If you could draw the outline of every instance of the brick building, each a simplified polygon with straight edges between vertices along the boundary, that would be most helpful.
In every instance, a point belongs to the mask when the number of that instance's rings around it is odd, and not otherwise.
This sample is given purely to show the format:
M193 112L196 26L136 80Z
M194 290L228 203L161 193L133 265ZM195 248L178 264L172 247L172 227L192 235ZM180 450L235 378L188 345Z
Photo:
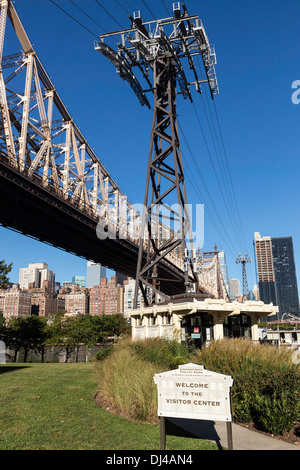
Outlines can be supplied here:
M101 278L101 282L99 285L95 286L90 289L90 294L89 311L90 315L101 315L105 314L106 305L105 300L106 300L106 296L107 278Z
M66 314L70 316L76 315L79 314L85 314L89 312L89 298L88 291L85 289L80 289L79 287L79 290L75 289L70 293L65 296L65 309L67 313Z
M58 308L57 299L57 295L53 292L52 283L48 280L44 280L41 288L35 288L33 287L28 290L31 296L31 307L32 305L31 313L38 316L43 317L49 317L53 315L57 312Z
M3 315L7 322L13 318L31 316L31 296L29 293L21 291L18 286L14 286L10 290L5 292L4 297L4 302L3 299L3 293L1 302L3 306Z
M89 312L91 315L112 314L123 313L123 286L120 284L118 282L117 276L112 276L109 282L107 282L107 278L101 278L101 284L90 289L90 307Z

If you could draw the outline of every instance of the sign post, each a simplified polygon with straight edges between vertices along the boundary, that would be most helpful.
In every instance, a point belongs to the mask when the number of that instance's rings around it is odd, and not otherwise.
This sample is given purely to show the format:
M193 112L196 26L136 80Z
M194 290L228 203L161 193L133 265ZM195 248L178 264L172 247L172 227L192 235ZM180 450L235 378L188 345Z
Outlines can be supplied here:
M233 384L233 377L206 370L204 366L191 363L180 366L178 369L154 375L154 381L158 389L158 415L160 419L161 443L161 450L165 450L166 445L165 424L165 417L169 417L193 419L221 421L226 422L228 443L228 449L233 450L232 431L231 388Z
M160 434L161 450L165 450L166 448L166 431L165 422L165 418L164 416L160 416Z

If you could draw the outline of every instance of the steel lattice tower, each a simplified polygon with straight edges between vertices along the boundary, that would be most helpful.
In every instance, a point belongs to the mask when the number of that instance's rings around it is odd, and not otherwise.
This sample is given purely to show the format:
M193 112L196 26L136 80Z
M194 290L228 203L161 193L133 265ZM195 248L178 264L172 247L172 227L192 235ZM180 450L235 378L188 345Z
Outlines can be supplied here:
M243 255L239 254L238 258L236 258L236 263L238 263L242 264L242 273L243 293L243 301L248 298L249 292L247 277L246 268L246 263L251 263L252 260L251 259L247 254Z
M202 23L196 15L189 15L182 1L183 13L178 2L173 4L174 17L147 22L143 22L139 12L135 12L130 29L100 35L100 41L95 43L95 49L107 57L114 65L121 78L128 82L142 106L151 107L146 95L147 91L153 93L154 99L153 116L144 200L144 208L141 232L139 236L139 252L136 275L136 283L134 303L136 309L138 292L140 287L146 306L154 300L147 297L147 287L155 294L160 294L159 289L160 276L159 263L163 261L168 263L167 256L176 249L185 263L185 284L187 292L193 282L197 285L197 276L194 270L190 253L192 246L191 229L177 121L176 102L178 92L186 99L192 100L190 86L194 85L197 92L201 93L201 83L208 83L212 99L218 92L218 87L214 67L216 60L214 49L210 44ZM199 79L197 68L194 61L194 56L201 56L203 64L205 79ZM117 52L105 42L105 41L115 36L119 37ZM192 81L187 78L183 61L187 61L192 77ZM144 88L133 72L135 66L138 70L145 85ZM175 223L175 228L167 227L164 223L164 218Z

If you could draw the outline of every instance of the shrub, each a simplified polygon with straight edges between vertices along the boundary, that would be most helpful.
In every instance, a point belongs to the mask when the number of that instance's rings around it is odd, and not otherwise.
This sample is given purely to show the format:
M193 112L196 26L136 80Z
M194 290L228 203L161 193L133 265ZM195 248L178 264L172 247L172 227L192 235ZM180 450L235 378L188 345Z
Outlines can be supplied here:
M96 360L102 360L106 358L113 352L114 348L115 347L111 346L109 347L100 349L96 354L95 356Z
M189 355L187 347L183 344L180 343L175 340L171 340L156 338L150 339L133 343L132 348L136 355L141 358L166 370L170 370L176 368L180 365L189 361Z
M268 345L259 345L244 339L237 340L224 339L210 343L209 348L197 351L193 358L194 362L203 364L206 368L222 373L232 375L234 379L234 384L232 390L232 405L234 420L240 422L252 422L261 430L275 434L281 434L292 429L296 422L300 420L300 408L299 404L300 392L300 380L299 367L292 363L290 351L276 349Z
M273 395L260 395L257 391L253 395L252 405L251 403L252 410L253 422L259 428L276 435L278 434L282 434L286 431L291 431L295 424L299 415L299 402L295 403L282 393L275 392Z

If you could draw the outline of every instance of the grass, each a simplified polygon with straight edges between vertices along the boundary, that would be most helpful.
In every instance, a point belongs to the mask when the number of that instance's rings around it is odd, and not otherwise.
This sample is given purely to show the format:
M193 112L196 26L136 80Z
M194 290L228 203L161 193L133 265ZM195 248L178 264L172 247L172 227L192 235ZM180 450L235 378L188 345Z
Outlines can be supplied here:
M279 349L266 344L257 344L244 338L234 339L223 338L223 339L214 341L210 343L209 348L203 348L195 352L191 359L194 362L202 364L208 369L214 370L226 374L231 374L245 367L254 368L260 367L267 368L271 367L279 370L283 367L287 367L300 370L300 368L295 366L292 362L292 358L293 350L281 348Z
M115 349L114 353L105 360L96 363L95 368L102 393L106 397L116 410L129 416L134 420L151 421L157 417L157 389L153 379L154 375L159 371L155 365L148 362L135 355L130 347L130 341L125 340L119 343Z
M145 423L132 422L101 409L95 402L94 397L99 388L96 376L94 372L94 363L57 364L48 363L44 364L10 364L0 365L1 387L0 434L0 450L159 450L160 446L160 436L159 427ZM167 435L167 450L217 450L217 445L206 441L189 437L174 435Z

